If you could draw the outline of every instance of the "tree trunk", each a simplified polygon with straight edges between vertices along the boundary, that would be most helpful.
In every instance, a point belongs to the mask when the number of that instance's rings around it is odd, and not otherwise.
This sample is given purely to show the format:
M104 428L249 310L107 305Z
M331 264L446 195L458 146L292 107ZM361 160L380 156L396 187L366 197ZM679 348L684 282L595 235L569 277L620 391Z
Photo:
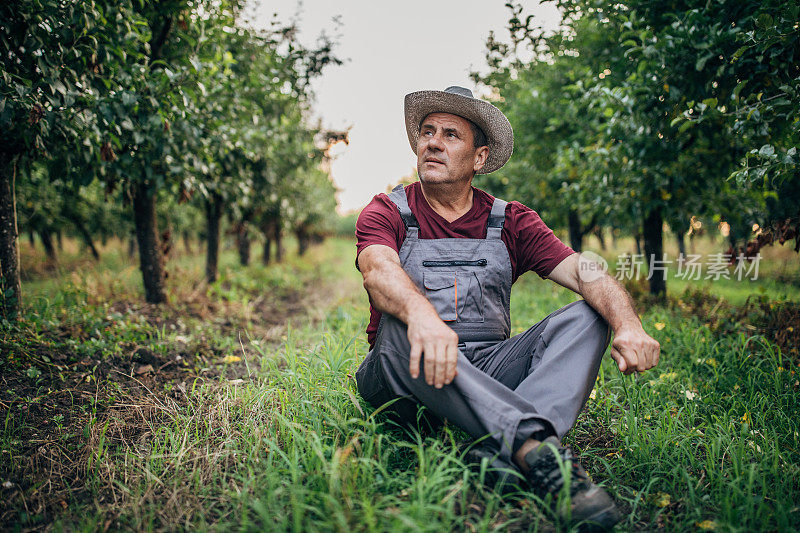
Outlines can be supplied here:
M83 228L78 228L86 245L89 249L93 257L96 261L100 259L99 253L93 241L91 236L84 226Z
M182 238L185 251L189 254L192 254L193 252L191 241L191 236L189 231L186 231L182 232Z
M249 265L250 255L250 241L248 228L246 224L242 224L237 230L236 235L238 252L241 266L245 266Z
M642 255L642 247L641 243L642 237L641 233L637 232L634 236L636 249L636 254L641 255Z
M134 219L140 262L140 268L142 272L146 302L158 304L166 301L164 268L162 250L159 235L156 216L156 196L154 191L150 191L145 183L136 184L133 199Z
M271 246L272 240L269 236L265 236L264 247L263 245L262 262L264 266L268 265L270 261Z
M651 258L658 262L663 260L663 220L660 208L655 208L646 214L643 225L643 231L645 254L645 263L649 266L651 263ZM649 282L650 294L654 296L662 297L666 295L666 286L665 271L657 270L651 274ZM661 265L661 263L656 263L656 265Z
M605 251L607 249L603 227L598 224L595 229L594 234L598 239L601 250Z
M63 252L63 230L59 230L55 232L57 248L59 252Z
M249 221L252 217L252 213L246 212L236 226L235 235L236 233L237 247L241 266L245 266L249 265L251 243L249 227Z
M295 232L298 243L298 255L303 256L306 252L308 248L309 240L308 234L303 226L299 226L301 227L296 228Z
M136 242L135 233L128 237L128 255L131 260L135 257L136 251Z
M41 240L49 263L51 264L55 264L57 260L56 253L52 237L52 232L48 229L43 229L38 232Z
M208 283L213 283L217 280L220 236L220 224L222 213L222 199L220 195L212 193L211 197L205 201L207 226L206 231L207 244L206 251L206 279Z
M36 241L35 239L35 235L34 231L30 230L29 229L28 234L29 242L32 248L35 248Z
M676 236L677 243L679 251L679 254L685 257L686 257L686 250L685 235L682 233L677 233Z
M70 219L77 230L86 246L90 251L92 255L95 260L99 260L100 256L98 251L94 244L92 237L88 230L81 220L78 216L73 216L75 217L70 217Z
M162 256L165 260L170 256L172 249L172 235L171 224L167 221L167 229L161 233L160 237L160 241L162 249ZM165 272L165 278L167 275Z
M21 286L19 269L18 234L15 199L15 183L17 164L17 157L9 154L0 152L0 316L7 319L15 319L18 313L21 301Z
M575 210L569 210L568 215L568 226L570 245L573 250L577 252L582 252L582 245L583 233L580 218L578 212Z
M274 221L273 232L273 238L275 242L275 258L277 262L281 262L283 258L284 252L282 240L282 231L280 218L276 217Z

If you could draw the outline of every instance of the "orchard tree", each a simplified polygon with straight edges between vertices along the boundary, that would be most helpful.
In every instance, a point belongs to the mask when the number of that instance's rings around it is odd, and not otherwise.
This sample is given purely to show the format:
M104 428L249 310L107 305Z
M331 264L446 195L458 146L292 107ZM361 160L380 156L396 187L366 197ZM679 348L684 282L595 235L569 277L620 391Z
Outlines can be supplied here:
M783 242L795 237L795 251L800 251L800 168L800 123L797 113L800 106L800 6L796 2L772 1L727 2L722 10L699 3L691 6L671 31L679 45L697 50L697 69L713 72L714 79L706 88L706 97L689 103L677 120L687 120L686 128L708 122L721 123L738 137L746 150L740 156L739 164L730 177L740 189L761 191L765 199L764 208L753 217L762 228L757 247L775 241ZM713 48L706 45L711 38L724 42L724 53L717 54L719 46Z
M205 93L197 105L204 123L203 144L207 170L195 184L205 198L208 226L208 249L206 275L209 283L216 278L220 221L226 212L231 219L241 263L248 264L250 255L251 227L257 219L272 216L269 229L279 242L280 225L274 219L280 217L280 201L285 193L281 188L281 181L288 179L288 174L304 166L313 155L308 149L314 133L303 125L312 96L308 81L319 74L326 65L340 63L332 54L332 44L324 38L316 49L303 48L295 42L296 28L274 25L269 30L258 32L244 27L225 29L224 44L217 48L217 61L205 73Z
M129 70L115 82L116 86L111 95L98 106L100 134L105 136L103 158L106 164L100 168L100 176L110 189L120 188L132 204L135 230L146 300L152 304L166 301L164 262L156 214L157 198L160 191L175 192L186 175L202 167L202 162L196 155L202 131L193 104L203 88L198 83L204 60L211 61L213 57L200 57L200 52L214 28L225 25L232 19L235 6L225 2L194 2L186 0L171 0L157 3L143 3L138 6L138 16L146 23L148 38L135 57L129 57Z
M118 202L110 201L100 183L95 181L85 185L78 185L66 174L67 178L55 177L43 165L39 165L34 170L26 174L26 179L18 184L17 193L20 227L24 231L36 233L42 242L48 259L52 262L56 261L56 249L53 237L67 232L78 237L90 255L97 261L100 257L95 240L105 241L111 234L111 228L118 232L130 225L123 210Z
M87 132L87 123L92 120L92 108L97 99L108 92L107 79L119 71L130 50L135 48L141 33L130 1L61 2L49 0L12 1L0 4L0 316L14 318L19 310L21 292L18 266L17 225L15 202L15 187L17 180L27 179L22 171L32 168L31 162L46 158L55 147L85 139L84 153L91 159L101 148Z
M203 199L217 228L224 211L238 228L243 260L249 247L249 222L268 220L275 236L280 236L282 212L293 189L283 186L291 174L316 156L307 146L315 132L304 125L313 96L308 83L328 65L341 63L332 55L333 43L324 37L313 50L296 44L296 27L274 27L264 33L245 28L240 21L244 0L165 0L160 2L64 3L36 0L6 3L0 9L0 75L0 292L3 317L15 316L20 302L15 195L17 177L24 181L26 223L49 245L50 235L69 222L92 251L95 237L107 238L109 227L134 229L147 302L157 303L165 301L164 251L173 230L183 231L187 224L178 216L163 217L164 213L198 215L194 206L172 209L193 197ZM129 207L133 224L105 223ZM119 197L126 208L113 213L102 204ZM209 252L220 239L208 230ZM33 200L37 195L55 200L44 205Z
M668 126L645 111L639 124L657 124L664 140L678 148L673 166L682 170L676 188L667 190L667 196L678 196L663 206L663 213L675 212L690 204L684 197L687 184L693 196L701 198L700 212L731 223L731 252L736 252L736 241L745 238L756 217L762 226L776 220L785 227L788 220L797 231L800 199L797 195L797 166L794 156L798 143L796 111L800 103L797 98L800 46L797 18L798 6L773 2L725 2L712 6L703 2L686 2L676 5L646 0L604 6L603 15L622 31L620 37L628 62L624 86L636 102L659 101L669 105L664 110L670 120ZM736 188L725 182L728 177L735 178ZM763 215L753 217L759 209Z
M17 184L16 190L19 227L25 232L38 235L44 249L49 264L55 264L57 259L56 246L54 240L54 236L64 222L61 217L61 200L62 196L60 184L52 183L43 169L39 167L26 172L26 179Z
M577 0L559 0L564 17L561 30L548 38L531 26L531 17L523 18L521 7L509 4L513 14L509 24L515 49L522 42L535 52L528 68L532 79L526 79L524 66L514 65L518 73L510 85L521 84L523 88L508 91L513 106L515 93L534 103L526 109L545 109L552 115L566 117L566 123L579 123L578 131L551 129L554 139L541 163L532 160L530 166L557 174L561 167L575 177L574 186L562 178L562 191L573 191L568 197L574 206L597 200L638 223L644 242L644 252L654 269L662 266L664 221L681 231L692 215L716 215L718 219L737 219L740 227L748 217L736 212L735 204L722 201L731 197L748 198L747 210L757 209L762 198L748 186L734 192L725 181L747 151L745 138L725 120L722 104L746 87L734 64L749 52L765 54L769 47L751 44L743 48L741 32L759 6L752 3L723 2L724 6L695 2L668 3L644 0L621 3ZM570 96L569 102L557 102L559 85L544 93L547 98L567 107L562 111L547 108L547 102L535 101L546 78L540 74L551 66L566 80L561 90ZM773 53L774 65L793 57L786 34L771 34L773 44L784 53ZM650 281L651 294L664 295L666 290L665 279L655 271ZM540 120L543 131L560 120ZM792 9L781 9L786 21ZM756 56L754 62L763 65L764 57ZM499 94L505 99L504 86L500 83ZM791 87L784 87L781 94L788 94ZM497 60L489 64L498 71ZM581 71L569 67L583 64ZM721 207L733 211L719 214ZM545 119L542 112L533 114Z
M224 44L216 49L217 58L204 73L204 93L196 104L203 123L202 146L206 165L193 186L201 192L205 208L207 248L206 265L206 279L210 284L216 280L219 251L221 222L226 211L233 220L242 263L249 261L249 237L245 235L256 208L263 200L255 196L253 183L269 148L277 118L281 113L279 102L287 99L280 89L293 80L286 70L292 68L277 51L287 33L280 31L258 32L245 28L232 27L225 32Z
M512 41L510 45L498 41L491 35L487 43L487 62L494 67L487 75L472 73L473 79L491 87L500 97L496 103L510 119L515 128L515 154L500 172L481 178L486 188L493 193L514 198L534 208L551 223L568 226L571 248L581 252L583 237L610 216L613 204L602 193L605 189L587 188L586 173L593 170L586 164L587 152L594 150L597 127L606 118L592 106L592 101L583 97L586 90L585 83L593 77L598 50L604 43L596 23L588 20L578 21L573 38L564 33L548 35L531 26L532 20L529 16L523 23L521 6L511 4L512 16L509 26ZM536 54L534 61L525 61L520 55ZM568 202L553 202L552 198L558 196L569 198ZM568 53L592 50L593 54Z

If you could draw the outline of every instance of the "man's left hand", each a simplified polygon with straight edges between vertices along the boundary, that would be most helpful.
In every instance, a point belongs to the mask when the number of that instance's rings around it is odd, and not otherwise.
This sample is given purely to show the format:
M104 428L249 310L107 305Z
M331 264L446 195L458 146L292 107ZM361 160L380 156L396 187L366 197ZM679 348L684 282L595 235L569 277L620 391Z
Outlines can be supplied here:
M660 352L660 344L650 336L639 326L621 330L615 333L611 348L611 356L617 363L621 372L626 375L636 372L643 372L657 365L659 360Z

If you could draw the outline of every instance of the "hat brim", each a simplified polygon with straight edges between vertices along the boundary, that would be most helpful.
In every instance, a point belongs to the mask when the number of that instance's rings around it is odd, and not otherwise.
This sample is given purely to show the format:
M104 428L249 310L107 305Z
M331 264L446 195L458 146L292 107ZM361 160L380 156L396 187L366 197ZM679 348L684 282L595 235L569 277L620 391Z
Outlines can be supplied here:
M407 134L412 149L416 155L421 121L430 114L438 112L454 114L470 120L483 130L487 137L489 152L486 162L481 170L476 174L488 174L502 167L509 159L513 151L513 131L510 123L504 114L496 107L486 101L443 91L426 90L410 93L405 96L404 109Z

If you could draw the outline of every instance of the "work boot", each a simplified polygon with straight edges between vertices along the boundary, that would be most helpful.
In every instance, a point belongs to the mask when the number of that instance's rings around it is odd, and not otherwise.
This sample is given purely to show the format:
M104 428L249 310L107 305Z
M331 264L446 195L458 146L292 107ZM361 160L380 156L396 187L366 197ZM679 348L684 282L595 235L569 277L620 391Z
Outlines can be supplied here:
M499 494L506 494L527 488L527 483L519 468L500 458L498 453L485 443L480 443L474 446L470 446L463 454L464 460L476 473L480 473L481 467L485 468L484 485L491 488Z
M620 519L620 515L613 501L606 491L592 483L582 466L574 459L570 449L562 446L556 437L550 436L542 444L526 454L525 461L530 470L526 476L533 492L543 500L550 494L558 517L571 523L582 523L594 529L608 530L612 528ZM563 502L558 498L566 496L561 492L566 482L565 475L569 477L569 499ZM561 461L563 466L559 466L559 456ZM565 505L568 500L569 506Z

